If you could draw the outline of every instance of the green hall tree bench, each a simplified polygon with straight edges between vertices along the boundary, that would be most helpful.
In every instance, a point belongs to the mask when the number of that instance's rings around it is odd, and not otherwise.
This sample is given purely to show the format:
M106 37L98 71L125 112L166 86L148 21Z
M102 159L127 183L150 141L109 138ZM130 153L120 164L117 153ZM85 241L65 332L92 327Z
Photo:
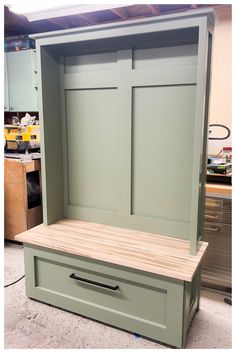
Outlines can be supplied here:
M214 12L210 9L163 16L32 35L36 42L37 68L39 79L39 105L42 140L42 166L43 224L18 235L16 239L24 243L27 296L176 347L184 347L190 322L199 307L201 264L208 243L201 241L203 233L206 157L212 33L214 25Z

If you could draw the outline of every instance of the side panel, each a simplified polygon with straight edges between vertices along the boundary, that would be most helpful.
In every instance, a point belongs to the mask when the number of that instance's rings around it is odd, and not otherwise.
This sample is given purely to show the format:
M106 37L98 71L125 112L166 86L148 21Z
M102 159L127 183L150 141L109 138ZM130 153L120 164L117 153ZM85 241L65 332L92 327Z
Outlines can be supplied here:
M44 224L51 224L64 216L63 197L63 177L62 154L62 135L60 103L60 87L59 64L58 58L52 54L51 54L44 48L39 48L37 51L38 73L39 83L39 113L41 137L41 148L42 154L41 163L42 173L41 171L42 183L43 207L43 216Z
M184 314L183 325L183 340L182 344L184 348L186 344L187 334L188 330L195 313L199 310L200 295L201 283L201 268L199 267L191 283L189 282L185 282L184 285L184 311L183 316Z

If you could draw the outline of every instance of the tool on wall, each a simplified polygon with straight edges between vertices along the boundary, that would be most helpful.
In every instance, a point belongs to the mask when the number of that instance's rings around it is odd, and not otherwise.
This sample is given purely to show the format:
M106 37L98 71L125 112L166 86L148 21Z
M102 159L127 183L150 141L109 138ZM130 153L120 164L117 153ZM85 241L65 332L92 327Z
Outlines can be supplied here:
M208 157L208 164L207 166L208 174L228 174L232 172L232 148L230 147L223 147L215 157ZM231 133L230 129L226 126L222 124L211 124L210 123L209 128L218 127L223 129L227 131L226 132L225 136L221 137L217 136L213 137L209 137L209 140L225 140L229 138L231 134ZM211 134L213 129L209 129L209 134ZM221 154L222 154L221 158L219 158L220 153Z
M223 137L209 137L209 140L224 140L230 137L231 132L229 128L226 126L222 124L211 124L209 125L210 129L212 127L220 127L226 130L227 131L227 135ZM212 130L209 130L209 134L213 133L212 132Z

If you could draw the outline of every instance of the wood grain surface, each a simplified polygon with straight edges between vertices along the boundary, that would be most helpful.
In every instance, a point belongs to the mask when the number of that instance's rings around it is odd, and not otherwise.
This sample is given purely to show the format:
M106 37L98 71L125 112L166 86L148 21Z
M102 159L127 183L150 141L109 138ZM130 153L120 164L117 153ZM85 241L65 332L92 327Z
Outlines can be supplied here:
M17 240L25 243L32 244L55 250L78 255L132 268L191 282L196 271L201 262L208 244L205 242L199 242L197 254L196 256L189 255L189 241L154 234L114 227L106 225L67 219L63 219L49 226L41 225L35 227L18 235Z
M232 195L232 187L231 185L221 184L207 183L206 186L206 192L209 193L217 193L225 195Z

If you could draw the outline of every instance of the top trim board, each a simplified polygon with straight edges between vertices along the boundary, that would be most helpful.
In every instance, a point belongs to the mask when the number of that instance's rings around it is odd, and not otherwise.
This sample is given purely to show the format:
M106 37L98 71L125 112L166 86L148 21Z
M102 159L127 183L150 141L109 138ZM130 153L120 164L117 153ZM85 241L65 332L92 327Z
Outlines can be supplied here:
M165 21L165 22L174 20L194 18L203 16L206 17L206 15L214 26L216 15L215 11L211 8L208 9L192 10L180 13L158 16L150 18L132 20L122 21L114 23L105 24L101 25L102 24L96 25L83 27L64 30L55 31L40 33L32 34L28 37L35 39L35 40L42 39L57 37L63 35L68 35L80 33L86 33L103 29L116 29L130 27L145 24L157 24Z

